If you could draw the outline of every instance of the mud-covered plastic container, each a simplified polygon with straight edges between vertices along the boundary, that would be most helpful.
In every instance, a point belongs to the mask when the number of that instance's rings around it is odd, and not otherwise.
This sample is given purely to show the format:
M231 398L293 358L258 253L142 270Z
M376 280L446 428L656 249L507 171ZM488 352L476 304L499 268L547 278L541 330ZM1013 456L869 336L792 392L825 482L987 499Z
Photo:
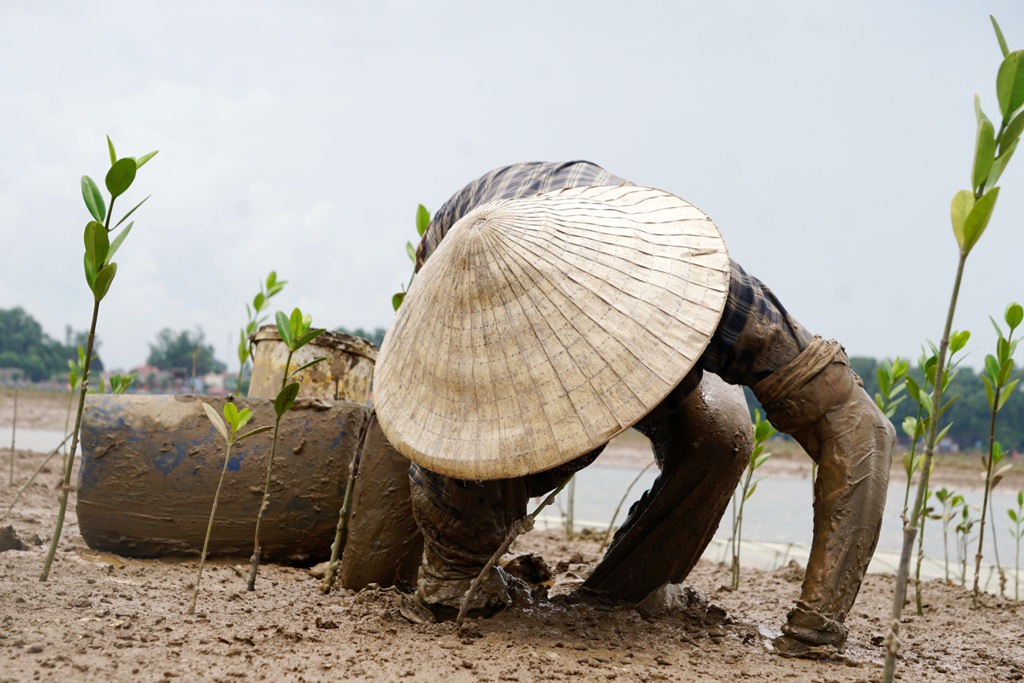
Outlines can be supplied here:
M224 461L226 442L208 419L202 404L207 402L221 415L226 400L253 411L253 418L242 431L275 424L272 398L230 399L203 395L87 395L81 434L82 452L77 501L80 532L90 548L133 557L187 556L201 553L212 502ZM270 499L260 531L264 559L309 562L328 557L350 469L369 410L360 403L301 398L282 418L270 489ZM237 443L231 451L210 543L210 555L248 558L252 553L256 519L262 498L273 431L267 431Z
M300 396L365 404L368 400L377 351L373 344L364 339L343 333L327 331L296 351L292 357L290 366L293 370L321 357L326 359L303 370L297 378L300 382ZM275 325L264 325L253 335L254 349L253 369L248 392L249 397L275 397L280 389L289 352Z

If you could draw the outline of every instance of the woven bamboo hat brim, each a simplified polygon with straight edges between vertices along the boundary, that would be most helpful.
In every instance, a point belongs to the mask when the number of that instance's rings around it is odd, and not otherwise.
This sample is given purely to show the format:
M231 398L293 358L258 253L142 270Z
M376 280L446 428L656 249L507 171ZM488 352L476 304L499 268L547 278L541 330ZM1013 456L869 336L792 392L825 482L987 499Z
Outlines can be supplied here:
M703 212L678 197L656 189L625 185L568 189L525 198L494 201L473 210L455 224L415 278L380 351L375 374L375 408L386 437L401 453L428 470L468 481L508 478L551 469L590 451L637 422L667 396L696 363L716 327L724 307L729 281L729 258L718 229Z

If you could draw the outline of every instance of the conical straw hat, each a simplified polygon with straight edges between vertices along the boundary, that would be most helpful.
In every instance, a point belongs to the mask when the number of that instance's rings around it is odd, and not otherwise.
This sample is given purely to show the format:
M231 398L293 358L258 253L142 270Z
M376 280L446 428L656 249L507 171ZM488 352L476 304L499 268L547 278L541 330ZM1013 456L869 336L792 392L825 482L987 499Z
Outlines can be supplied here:
M550 469L596 448L638 421L662 400L692 368L707 345L724 308L730 273L728 253L716 226L704 213L680 198L659 190L627 185L568 189L520 199L498 200L476 208L456 223L416 277L381 348L375 371L375 407L384 434L401 453L431 471L466 480L509 478Z

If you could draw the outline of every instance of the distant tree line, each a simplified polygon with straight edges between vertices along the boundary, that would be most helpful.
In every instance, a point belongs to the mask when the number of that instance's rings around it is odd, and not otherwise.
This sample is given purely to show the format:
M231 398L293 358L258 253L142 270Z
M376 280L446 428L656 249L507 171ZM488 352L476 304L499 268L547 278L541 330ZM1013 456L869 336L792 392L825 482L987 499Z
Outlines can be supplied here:
M68 372L68 360L78 360L77 349L79 345L85 348L87 332L76 332L67 326L64 343L54 340L45 333L39 323L21 307L10 309L0 309L0 368L11 368L20 369L26 378L33 381L43 381ZM98 355L94 355L91 366L94 371L103 371L103 364ZM100 346L98 338L93 345L96 350Z
M340 327L334 331L341 333L347 334L365 339L373 343L378 350L382 343L387 329L379 327L371 331L366 330L362 327L351 329Z
M991 414L982 375L971 367L960 366L946 394L947 399L957 395L956 400L943 417L941 425L952 422L948 437L962 449L988 448ZM995 437L1005 448L1024 451L1024 382L1021 381L999 414ZM869 358L851 358L851 365L864 382L865 389L873 398L878 389L877 372L879 361ZM909 398L900 403L892 420L897 430L897 437L905 441L906 437L901 426L907 416L917 417L917 404ZM909 373L920 384L923 380L922 373L916 368L912 368ZM1019 367L1013 374L1013 378L1021 378L1024 374Z
M197 327L194 331L176 331L166 328L160 331L155 342L149 344L150 350L146 363L162 370L177 371L191 375L194 363L196 377L212 372L219 373L226 370L226 364L214 357L214 349L212 345L205 342L205 336L201 328Z

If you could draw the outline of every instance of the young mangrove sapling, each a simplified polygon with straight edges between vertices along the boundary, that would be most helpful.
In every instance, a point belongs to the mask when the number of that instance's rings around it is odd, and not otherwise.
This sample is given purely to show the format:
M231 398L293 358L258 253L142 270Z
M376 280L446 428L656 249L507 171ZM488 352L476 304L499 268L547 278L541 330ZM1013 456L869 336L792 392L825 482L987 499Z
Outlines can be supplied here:
M1024 307L1012 302L1004 311L1004 319L1009 329L1005 337L1000 326L993 320L993 324L998 334L996 355L986 354L983 376L990 413L989 452L982 459L985 470L985 486L979 528L978 549L975 558L975 576L972 595L972 603L976 608L980 589L979 578L989 500L992 490L1011 467L1011 463L1001 463L1004 457L1002 447L995 439L997 417L1018 384L1019 379L1010 380L1014 367L1013 355L1018 342L1013 339L1013 333L1024 318Z
M1024 112L1018 113L1024 103L1024 51L1010 52L996 20L991 17L1003 58L997 74L996 87L1001 119L998 131L981 109L979 97L974 97L977 123L974 157L969 189L957 191L951 203L951 223L959 250L959 257L943 333L937 355L937 377L942 378L957 300L967 258L989 224L1000 191L997 182L1017 147L1021 133L1024 129ZM911 555L918 530L917 523L922 511L937 440L938 409L942 404L943 382L937 381L930 400L932 420L925 438L925 449L922 472L909 521L905 526L903 544L894 592L888 632L885 639L886 657L882 680L886 683L893 682L899 645L898 635L905 596Z
M225 403L223 410L223 419L213 407L204 402L203 406L209 420L225 440L226 444L225 455L218 483L213 500L193 594L188 607L188 615L194 614L202 576L221 490L225 474L227 470L233 445L247 438L272 429L268 426L259 427L243 435L238 434L239 430L248 423L252 416L251 410L247 408L239 411L233 403L229 402Z
M253 298L252 306L246 303L247 321L246 326L241 328L239 345L237 349L237 355L240 365L236 383L235 393L241 395L242 377L246 362L252 359L253 351L253 343L250 337L256 333L260 324L265 320L266 316L260 314L268 307L271 299L282 290L287 281L278 281L276 271L271 271L267 277L265 283L260 282L260 290Z
M320 329L310 330L312 316L303 314L299 308L295 308L289 317L280 311L276 313L275 322L282 341L288 349L288 354L282 377L281 387L274 401L275 419L271 451L267 463L265 485L261 504L257 517L254 541L254 550L251 559L251 568L247 590L253 591L262 553L260 541L260 532L263 516L269 504L271 475L275 456L281 419L293 405L299 392L300 384L296 381L289 382L298 372L326 359L321 356L291 371L291 362L293 354L322 334L326 330Z
M1020 490L1017 495L1017 510L1011 508L1007 510L1009 518L1014 524L1009 527L1011 534L1015 541L1015 584L1014 599L1019 601L1020 570L1020 551L1021 541L1024 536L1024 490Z
M86 346L76 419L72 434L70 453L66 459L57 522L39 581L47 581L62 531L70 488L70 484L88 383L100 303L107 294L116 274L117 266L112 259L132 228L134 222L129 222L110 240L111 235L149 198L142 199L112 227L111 223L115 201L130 188L140 168L158 152L154 151L136 159L132 157L117 158L113 143L106 137L111 165L105 177L105 185L110 195L109 210L97 185L89 176L82 176L81 186L84 203L93 219L84 228L84 268L86 280L93 296L93 310Z
M744 504L755 492L758 484L763 478L751 482L755 471L767 461L771 454L764 450L764 443L777 432L766 419L762 421L759 410L755 410L753 428L754 444L745 474L733 498L732 556L731 573L731 588L735 589L739 587L740 567L740 551Z

